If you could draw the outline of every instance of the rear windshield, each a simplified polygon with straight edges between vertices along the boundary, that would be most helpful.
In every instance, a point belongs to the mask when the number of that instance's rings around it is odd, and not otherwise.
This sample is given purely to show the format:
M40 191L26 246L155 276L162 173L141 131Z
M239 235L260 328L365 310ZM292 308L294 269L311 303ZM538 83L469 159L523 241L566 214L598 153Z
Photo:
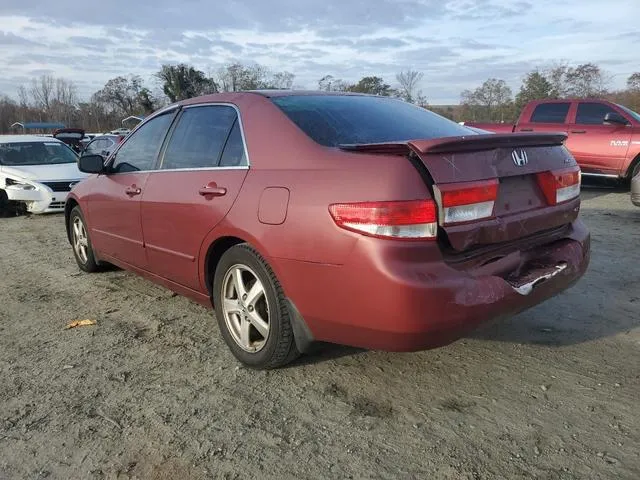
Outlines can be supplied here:
M62 143L58 142L17 142L15 143L0 143L0 165L12 166L43 165L73 163L77 162L77 156L69 147Z
M422 108L396 99L369 96L310 95L297 96L272 97L273 102L302 130L319 144L330 147L334 147L344 144L374 143L469 135L477 135L472 130Z

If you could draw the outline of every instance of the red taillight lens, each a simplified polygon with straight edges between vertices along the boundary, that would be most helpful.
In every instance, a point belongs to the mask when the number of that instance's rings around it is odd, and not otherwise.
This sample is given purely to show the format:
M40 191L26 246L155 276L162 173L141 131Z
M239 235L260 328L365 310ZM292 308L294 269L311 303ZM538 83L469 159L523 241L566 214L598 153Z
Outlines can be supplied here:
M549 205L556 205L574 199L580 195L581 174L579 166L564 169L541 172L537 174L537 181Z
M434 189L440 208L440 216L441 222L445 225L460 223L490 218L494 215L494 207L498 194L499 183L497 179L490 179L490 180L444 184L435 185Z
M333 204L329 207L330 213L337 225L343 228L376 237L402 239L435 239L437 234L437 219L435 203L431 200L415 200L407 201L366 202Z

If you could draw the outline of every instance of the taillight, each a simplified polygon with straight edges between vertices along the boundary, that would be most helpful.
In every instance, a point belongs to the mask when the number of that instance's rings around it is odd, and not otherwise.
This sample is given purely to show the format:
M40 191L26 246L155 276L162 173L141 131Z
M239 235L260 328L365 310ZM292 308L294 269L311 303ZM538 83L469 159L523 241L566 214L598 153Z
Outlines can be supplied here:
M563 169L548 171L537 173L537 181L549 205L556 205L574 199L580 195L581 174L579 166Z
M376 237L395 239L435 239L437 234L437 219L435 203L431 200L414 200L410 201L391 201L330 204L329 211L336 224L341 228Z
M494 208L498 193L498 187L499 183L497 179L491 179L483 181L452 183L435 185L434 192L440 208L440 220L443 225L449 225L494 217Z

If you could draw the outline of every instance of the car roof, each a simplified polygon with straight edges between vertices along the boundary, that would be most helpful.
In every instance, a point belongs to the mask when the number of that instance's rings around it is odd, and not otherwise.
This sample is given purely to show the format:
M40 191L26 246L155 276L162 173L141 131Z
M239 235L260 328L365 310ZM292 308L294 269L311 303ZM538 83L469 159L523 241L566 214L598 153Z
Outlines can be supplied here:
M233 92L223 92L204 95L176 102L157 111L153 114L145 118L145 121L151 117L180 105L194 105L212 102L233 102L241 98L247 99L247 97L261 98L273 98L291 96L308 96L312 95L321 96L365 96L378 97L374 95L350 92L332 92L309 90L272 90L266 89L264 90L252 90Z
M0 135L0 144L11 143L25 143L38 142L42 143L46 142L49 143L53 142L64 143L59 140L55 138L51 137L47 137L36 135Z
M317 90L281 90L265 89L263 90L251 90L244 92L237 92L240 93L249 93L258 94L268 98L291 96L307 96L311 95L316 96L372 96L372 95L360 93L352 92L323 91Z

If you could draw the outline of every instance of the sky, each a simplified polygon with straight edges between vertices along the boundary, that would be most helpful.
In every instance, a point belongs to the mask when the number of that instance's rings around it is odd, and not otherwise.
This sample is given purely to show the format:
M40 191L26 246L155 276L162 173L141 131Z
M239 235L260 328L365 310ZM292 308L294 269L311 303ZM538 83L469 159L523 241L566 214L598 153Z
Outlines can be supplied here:
M150 87L157 87L153 75L163 63L189 63L207 73L214 73L221 65L232 62L258 63L276 71L294 72L296 88L316 88L318 79L328 74L352 83L367 75L379 75L394 87L396 73L410 68L424 73L420 88L430 104L458 104L461 90L478 87L488 77L504 78L516 93L525 74L535 68L542 68L561 60L573 65L589 62L597 63L611 75L612 88L623 87L629 74L640 70L640 0L408 0L229 0L216 2L193 0L113 0L106 2L94 0L2 0L0 11L0 93L17 98L17 88L43 73L70 79L77 85L80 98L87 98L113 76L139 74Z

